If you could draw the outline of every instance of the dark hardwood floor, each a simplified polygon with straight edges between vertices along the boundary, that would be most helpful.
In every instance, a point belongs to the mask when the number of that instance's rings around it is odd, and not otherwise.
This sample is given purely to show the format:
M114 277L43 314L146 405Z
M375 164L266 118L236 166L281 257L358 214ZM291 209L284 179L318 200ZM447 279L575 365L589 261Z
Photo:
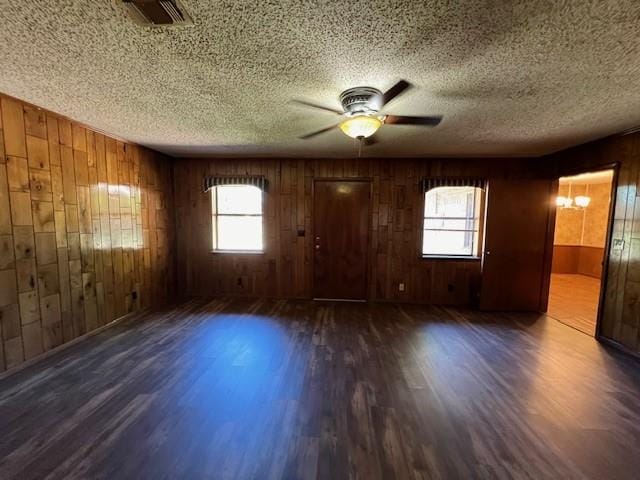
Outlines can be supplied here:
M50 478L169 479L319 478L326 479L585 478L632 479L640 473L640 363L609 351L589 337L554 320L532 315L489 314L415 305L327 303L300 301L223 299L210 302L196 300L119 325L65 351L0 381L0 479Z

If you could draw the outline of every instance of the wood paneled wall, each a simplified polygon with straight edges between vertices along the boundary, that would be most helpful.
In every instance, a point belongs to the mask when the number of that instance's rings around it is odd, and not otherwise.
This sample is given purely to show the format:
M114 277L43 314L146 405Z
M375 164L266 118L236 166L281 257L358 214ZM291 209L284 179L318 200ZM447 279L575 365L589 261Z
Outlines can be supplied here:
M427 260L421 258L423 200L418 183L423 175L462 175L483 176L498 181L530 171L533 164L525 160L483 159L381 160L375 159L321 160L232 159L228 160L180 159L174 165L175 194L178 237L177 248L179 289L188 295L206 295L225 294L255 296L310 297L312 290L312 188L314 178L370 178L373 185L368 285L369 298L375 300L413 301L441 304L468 304L478 290L481 266L479 261ZM265 253L261 254L211 254L210 195L202 193L202 180L205 175L229 175L233 174L265 175L269 183L264 205ZM405 283L405 291L399 291L399 283ZM298 230L304 230L304 236L298 236Z
M618 248L613 243L608 250L608 268L606 274L605 295L599 334L623 345L633 351L640 353L640 165L640 133L611 137L560 152L548 158L554 175L569 175L602 168L615 163L619 164L617 184L614 194L615 204L613 215L612 239L624 241L623 248Z
M168 299L175 289L173 245L175 236L170 161L155 152L105 136L66 119L5 96L0 97L0 371L14 366L97 328L127 313Z

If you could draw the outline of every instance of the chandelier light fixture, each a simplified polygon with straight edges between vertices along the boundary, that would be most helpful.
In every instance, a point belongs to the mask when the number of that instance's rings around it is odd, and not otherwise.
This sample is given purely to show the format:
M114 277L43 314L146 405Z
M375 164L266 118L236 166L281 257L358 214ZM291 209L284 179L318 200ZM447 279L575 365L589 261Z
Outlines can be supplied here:
M556 206L560 208L566 208L581 209L586 208L589 206L591 199L588 195L580 195L573 197L571 195L572 184L569 182L569 188L567 196L558 195L556 198ZM586 188L588 194L588 184Z
M588 196L575 196L574 200L576 207L585 208L590 204L591 198Z
M571 208L571 207L573 203L573 199L569 197L565 196L560 196L559 194L556 198L556 206L560 207L561 208Z

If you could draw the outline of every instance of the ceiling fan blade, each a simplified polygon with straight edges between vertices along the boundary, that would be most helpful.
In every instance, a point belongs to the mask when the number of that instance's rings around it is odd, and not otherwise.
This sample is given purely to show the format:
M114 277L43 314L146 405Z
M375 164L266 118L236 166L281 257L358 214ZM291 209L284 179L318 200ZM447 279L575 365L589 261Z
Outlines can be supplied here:
M308 134L298 137L301 139L305 140L326 132L332 129L337 127L337 125L334 125L327 127Z
M411 87L410 83L404 80L400 80L383 94L382 107Z
M328 107L327 107L320 105L304 100L297 99L293 99L292 102L300 104L309 107L323 110L331 112L340 115L341 115L345 112L339 110Z
M384 121L385 124L397 124L408 125L431 126L437 126L442 120L443 116L424 116L420 117L416 116L409 116L387 115Z

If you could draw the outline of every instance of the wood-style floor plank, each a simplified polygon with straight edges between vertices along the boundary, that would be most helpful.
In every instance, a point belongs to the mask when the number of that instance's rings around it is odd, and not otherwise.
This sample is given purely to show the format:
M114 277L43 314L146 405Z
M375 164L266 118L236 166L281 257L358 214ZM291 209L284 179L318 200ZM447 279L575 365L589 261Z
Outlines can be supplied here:
M636 478L640 469L640 365L634 360L605 349L594 340L554 320L533 315L490 314L458 309L412 305L332 303L277 300L219 299L211 301L195 300L121 324L0 382L0 479L73 478L305 479L558 478Z
M596 278L577 274L552 274L551 279L549 296L548 315L561 322L591 336L595 336L599 296L600 296L601 280Z

